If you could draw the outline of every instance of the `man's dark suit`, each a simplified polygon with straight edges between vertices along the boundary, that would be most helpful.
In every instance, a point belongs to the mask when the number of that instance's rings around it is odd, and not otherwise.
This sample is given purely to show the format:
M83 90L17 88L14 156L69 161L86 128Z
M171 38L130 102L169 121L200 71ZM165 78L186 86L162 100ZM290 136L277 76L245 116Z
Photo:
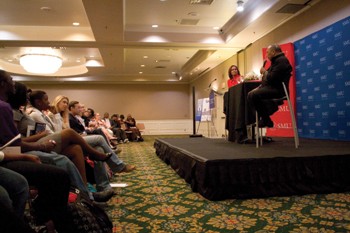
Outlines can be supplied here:
M69 119L70 127L78 133L81 134L85 133L84 132L89 135L90 134L96 134L100 135L104 137L107 143L108 143L108 140L100 128L99 128L92 130L85 130L85 128L83 124L81 123L79 119L78 119L70 113L69 115Z

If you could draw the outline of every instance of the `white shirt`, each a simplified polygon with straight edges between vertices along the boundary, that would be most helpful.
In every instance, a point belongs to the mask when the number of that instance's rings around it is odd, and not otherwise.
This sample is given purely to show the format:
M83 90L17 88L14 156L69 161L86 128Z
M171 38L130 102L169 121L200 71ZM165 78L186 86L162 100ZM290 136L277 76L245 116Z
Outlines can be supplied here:
M39 110L35 108L33 108L33 109L29 116L36 122L41 123L47 124L46 125L46 130L51 134L55 132L55 129L54 124L49 117L44 114L44 113Z
M54 114L50 112L48 115L48 116L50 119L52 123L54 128L54 132L61 132L63 128L63 120L62 116L58 113Z
M109 129L111 126L110 119L106 118L103 118L104 122L105 122L105 126Z

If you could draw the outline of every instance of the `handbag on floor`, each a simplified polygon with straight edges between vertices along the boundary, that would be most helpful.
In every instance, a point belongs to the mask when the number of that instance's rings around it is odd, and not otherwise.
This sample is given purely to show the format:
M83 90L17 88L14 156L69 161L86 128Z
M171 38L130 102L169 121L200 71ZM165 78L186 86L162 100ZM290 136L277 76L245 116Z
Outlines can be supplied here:
M68 212L70 213L74 228L76 233L112 233L113 224L106 213L103 209L93 204L88 197L84 197L78 189L73 189L70 194L70 200L68 204Z

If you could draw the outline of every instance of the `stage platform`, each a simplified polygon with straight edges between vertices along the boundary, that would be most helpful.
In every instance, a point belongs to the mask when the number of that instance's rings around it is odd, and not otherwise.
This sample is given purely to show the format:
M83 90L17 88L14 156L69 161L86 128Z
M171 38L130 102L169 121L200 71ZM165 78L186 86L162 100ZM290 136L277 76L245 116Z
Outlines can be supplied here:
M155 140L154 146L157 156L172 167L191 187L194 192L198 192L204 197L210 200L219 200L237 198L256 198L274 196L300 195L314 193L326 193L350 191L350 142L304 139L300 139L300 148L295 149L293 138L273 138L273 142L267 143L259 148L255 148L255 144L238 144L222 139L200 138L160 138Z

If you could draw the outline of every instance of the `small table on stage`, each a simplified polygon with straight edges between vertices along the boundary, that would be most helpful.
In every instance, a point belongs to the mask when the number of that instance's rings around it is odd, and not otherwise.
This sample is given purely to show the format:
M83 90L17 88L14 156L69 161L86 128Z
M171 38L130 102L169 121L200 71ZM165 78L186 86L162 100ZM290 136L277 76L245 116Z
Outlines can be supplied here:
M246 126L253 123L255 118L255 113L247 107L247 103L246 99L249 92L260 85L262 83L259 81L247 81L239 84L228 89L230 90L224 94L224 112L226 116L225 128L228 130L228 141L235 141L239 142L242 139L247 137L247 131Z

